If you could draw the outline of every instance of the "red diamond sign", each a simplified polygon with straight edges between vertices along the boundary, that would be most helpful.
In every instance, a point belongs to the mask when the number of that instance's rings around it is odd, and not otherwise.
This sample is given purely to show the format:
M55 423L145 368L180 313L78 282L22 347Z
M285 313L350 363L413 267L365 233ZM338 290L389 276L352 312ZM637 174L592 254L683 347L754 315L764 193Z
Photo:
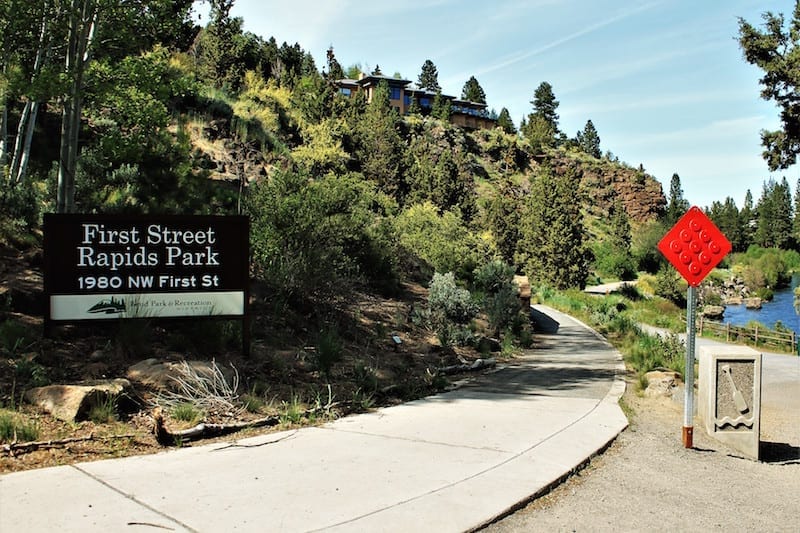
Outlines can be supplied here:
M731 250L731 244L725 236L705 214L697 207L693 206L686 213L659 242L658 248L667 259L692 287L696 287L719 263Z

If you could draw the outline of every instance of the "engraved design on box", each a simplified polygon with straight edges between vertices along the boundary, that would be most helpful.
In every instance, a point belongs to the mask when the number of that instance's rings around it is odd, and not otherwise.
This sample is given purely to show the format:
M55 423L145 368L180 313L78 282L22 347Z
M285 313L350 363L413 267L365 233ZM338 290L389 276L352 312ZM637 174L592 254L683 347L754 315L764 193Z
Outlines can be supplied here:
M752 408L753 402L754 387L753 378L755 370L753 361L732 361L718 360L716 372L717 376L717 395L716 400L715 427L721 431L748 431L753 429L755 418Z

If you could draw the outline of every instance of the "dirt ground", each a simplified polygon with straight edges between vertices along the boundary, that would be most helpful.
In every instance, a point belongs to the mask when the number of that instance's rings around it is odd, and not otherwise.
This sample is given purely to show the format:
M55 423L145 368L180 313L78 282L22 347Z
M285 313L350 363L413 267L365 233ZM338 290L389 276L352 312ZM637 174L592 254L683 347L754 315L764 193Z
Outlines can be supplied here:
M535 500L526 507L485 529L489 533L532 531L553 532L577 532L746 531L800 532L800 448L795 440L800 431L800 413L788 425L782 415L762 411L762 462L741 458L736 452L709 438L701 428L695 427L693 449L685 449L681 441L682 402L666 398L646 398L639 396L630 383L623 401L634 411L629 416L631 424L605 453L597 457L584 469L546 495Z

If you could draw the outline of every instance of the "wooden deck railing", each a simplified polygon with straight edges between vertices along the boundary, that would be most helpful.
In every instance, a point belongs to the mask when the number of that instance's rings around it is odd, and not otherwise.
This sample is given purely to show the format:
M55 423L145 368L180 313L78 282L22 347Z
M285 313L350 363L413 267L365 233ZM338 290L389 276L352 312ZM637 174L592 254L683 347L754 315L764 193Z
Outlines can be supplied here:
M797 335L794 331L784 332L761 328L757 326L751 327L734 326L729 323L712 321L700 316L698 327L700 337L705 331L717 337L725 338L726 342L742 342L746 344L752 344L758 347L777 347L798 355L798 342Z

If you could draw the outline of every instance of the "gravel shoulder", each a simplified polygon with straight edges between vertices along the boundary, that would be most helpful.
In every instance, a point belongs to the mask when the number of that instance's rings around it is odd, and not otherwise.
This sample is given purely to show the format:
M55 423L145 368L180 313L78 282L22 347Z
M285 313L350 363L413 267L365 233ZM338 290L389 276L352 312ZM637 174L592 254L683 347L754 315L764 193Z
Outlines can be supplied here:
M593 459L587 467L553 490L512 515L487 527L484 531L493 533L528 531L635 531L639 532L684 531L800 531L800 415L762 409L762 462L756 462L737 456L736 452L709 438L700 427L695 426L693 449L684 449L681 440L682 414L682 395L677 400L666 398L645 398L636 393L633 383L629 383L623 400L629 409L630 426L605 453Z

